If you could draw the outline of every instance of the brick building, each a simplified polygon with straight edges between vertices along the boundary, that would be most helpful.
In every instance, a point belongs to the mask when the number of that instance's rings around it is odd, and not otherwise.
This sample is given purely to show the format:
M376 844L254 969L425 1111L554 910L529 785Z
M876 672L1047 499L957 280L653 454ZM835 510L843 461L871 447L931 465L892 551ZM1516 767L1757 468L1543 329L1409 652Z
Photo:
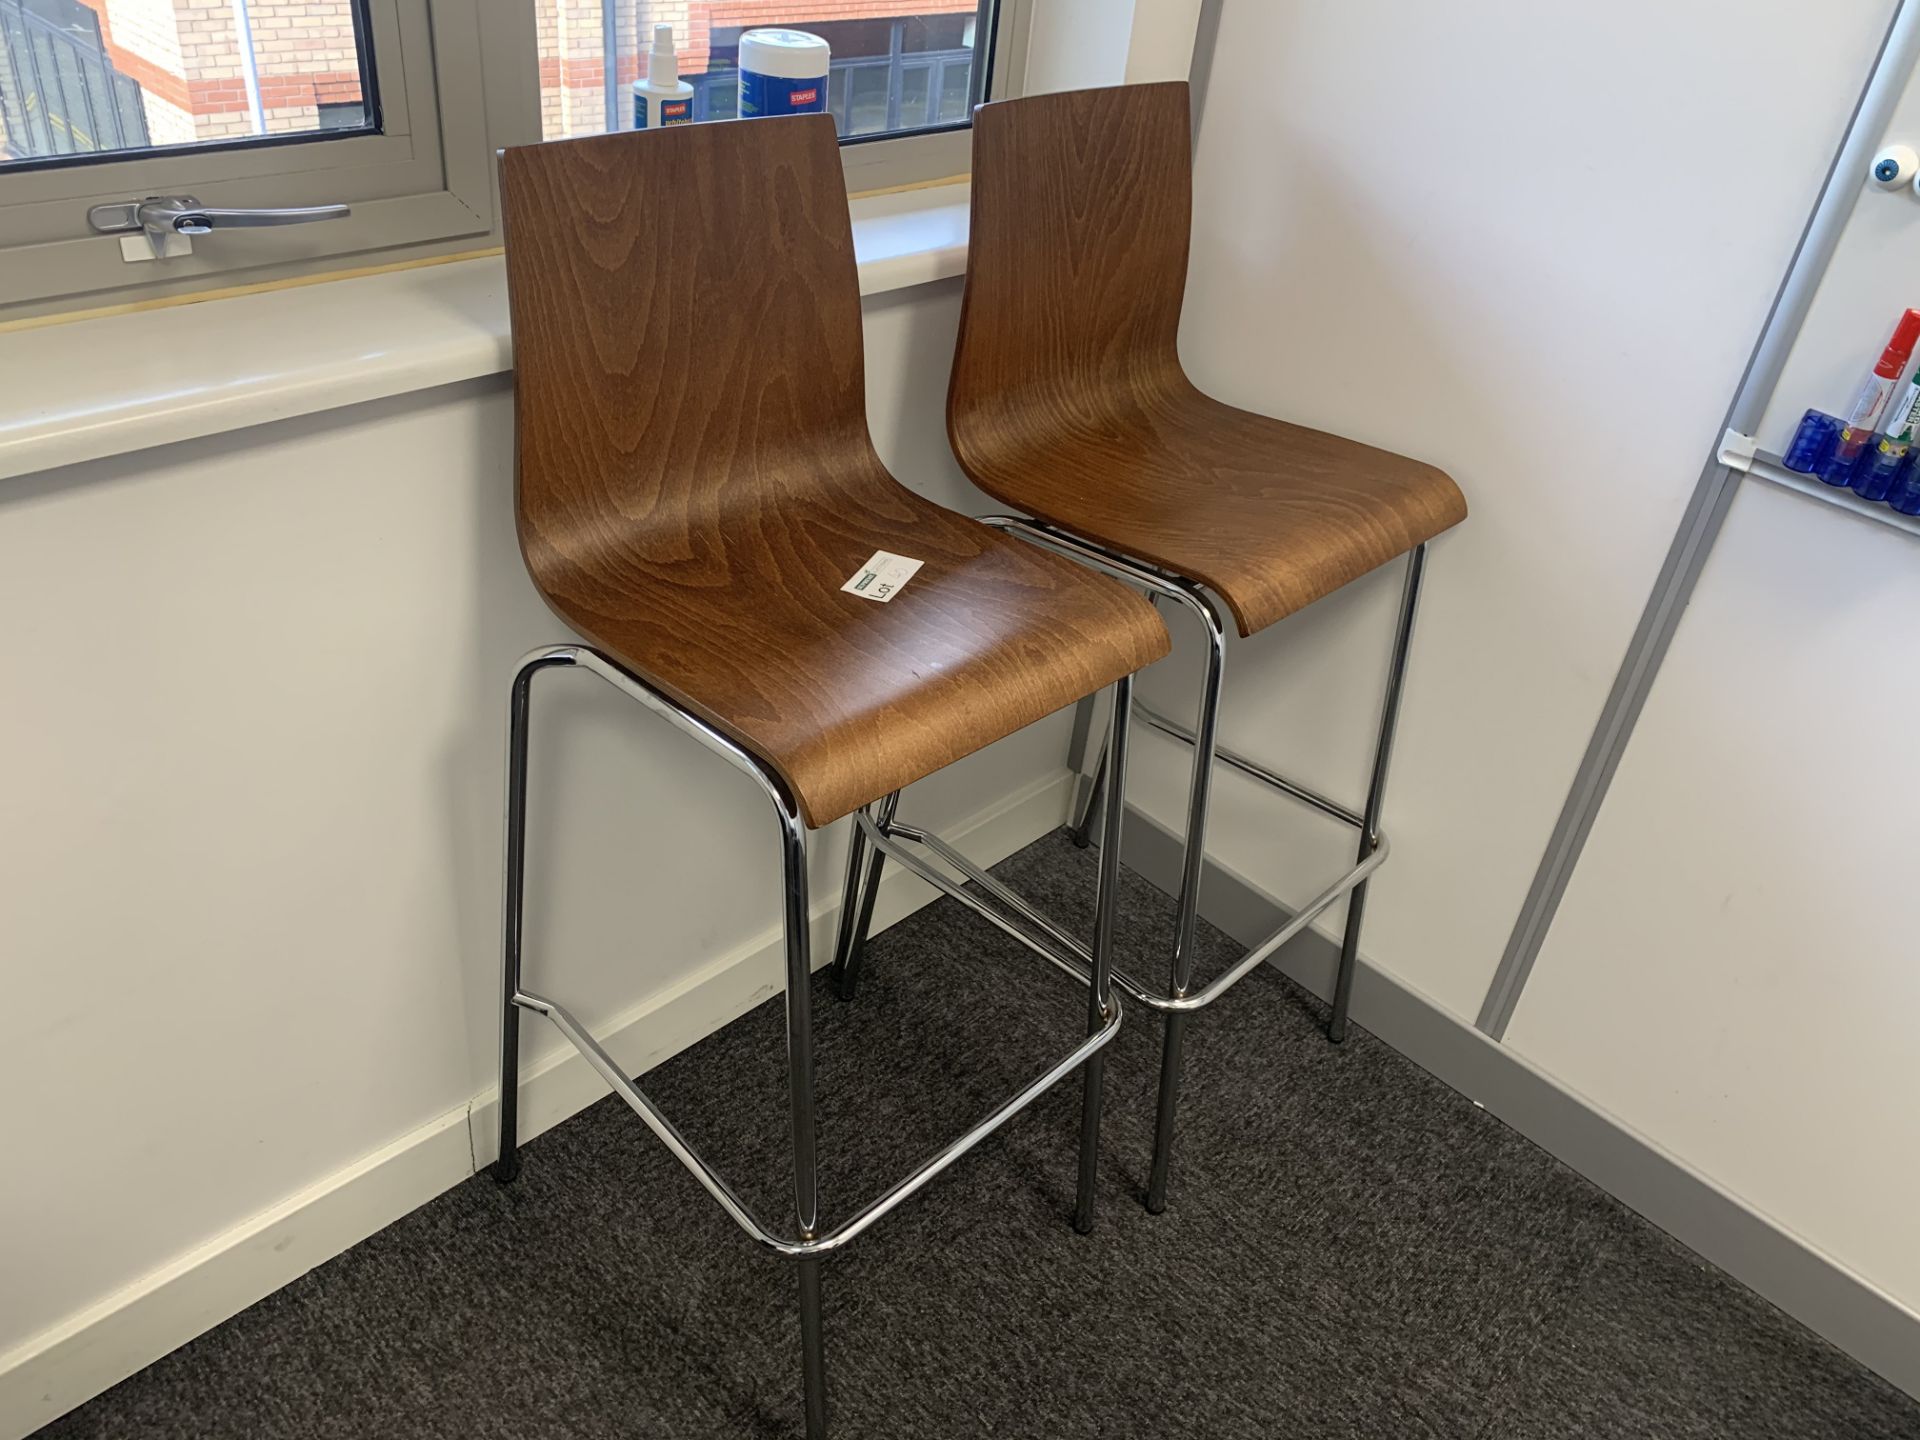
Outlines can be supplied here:
M358 45L353 34L353 7L348 0L122 0L76 0L97 14L109 64L139 86L151 144L186 144L247 134L340 129L364 123ZM251 32L260 112L255 115L242 55L241 25Z

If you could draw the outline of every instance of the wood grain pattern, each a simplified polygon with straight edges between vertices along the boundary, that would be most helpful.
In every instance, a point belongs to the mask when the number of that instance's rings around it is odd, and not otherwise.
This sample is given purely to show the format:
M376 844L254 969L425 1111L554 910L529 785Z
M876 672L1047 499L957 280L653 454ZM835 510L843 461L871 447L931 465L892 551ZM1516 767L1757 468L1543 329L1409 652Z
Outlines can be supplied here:
M1046 95L989 104L976 111L969 272L949 401L949 435L964 470L988 493L1039 518L1206 584L1227 602L1242 634L1252 634L1463 520L1466 502L1451 478L1431 466L1332 435L1232 408L1198 391L1181 368L1176 345L1187 271L1191 194L1188 86L1176 82Z
M1150 606L1124 587L988 529L908 491L886 472L868 437L860 308L844 183L831 117L810 115L607 136L507 150L502 185L516 376L517 508L521 548L537 588L572 628L777 769L813 826L829 822L1091 693L1164 654L1170 642ZM925 567L887 604L838 589L880 549L922 559Z

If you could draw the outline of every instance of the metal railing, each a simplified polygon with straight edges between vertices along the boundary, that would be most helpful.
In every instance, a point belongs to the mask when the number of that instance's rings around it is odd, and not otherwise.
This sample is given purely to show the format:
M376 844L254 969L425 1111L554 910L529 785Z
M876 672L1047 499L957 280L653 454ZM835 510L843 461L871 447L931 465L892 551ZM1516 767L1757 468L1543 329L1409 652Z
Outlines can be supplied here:
M46 0L0 0L0 160L41 158L143 148L151 144L139 84L112 68L96 15L84 6L67 6L60 12L74 17L67 24L50 17Z

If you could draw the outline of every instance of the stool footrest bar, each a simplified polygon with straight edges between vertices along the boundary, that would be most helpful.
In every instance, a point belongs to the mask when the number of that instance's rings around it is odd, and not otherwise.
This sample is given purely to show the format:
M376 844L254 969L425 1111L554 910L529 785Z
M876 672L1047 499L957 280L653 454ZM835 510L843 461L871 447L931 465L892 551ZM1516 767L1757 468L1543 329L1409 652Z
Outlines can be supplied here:
M691 1173L730 1217L757 1243L783 1253L803 1253L766 1228L725 1180L701 1157L671 1121L569 1011L555 1001L523 991L512 998L517 1006L545 1015Z
M867 826L872 843L923 880L975 912L1083 984L1092 983L1091 953L1087 946L1064 931L990 875L936 837L910 826L896 825L882 831L868 821ZM1005 907L1004 911L995 910L977 895L955 884L924 859L906 848L902 841L926 847ZM1117 968L1114 977L1121 984Z
M1120 1028L1123 1013L1117 995L1104 1022L1074 1050L834 1230L804 1242L783 1238L766 1227L732 1188L699 1154L666 1116L568 1010L554 1001L523 991L512 998L516 1006L545 1015L750 1238L769 1251L787 1258L815 1257L843 1247L915 1193L1108 1044Z
M1091 957L1087 947L990 874L935 835L900 823L883 829L863 813L857 817L873 844L894 860L1084 984L1091 984ZM1154 991L1116 965L1111 968L1114 986L1159 1013L1176 1014L1204 1009L1301 932L1335 902L1361 884L1386 861L1390 848L1385 835L1378 835L1369 854L1201 990L1175 998ZM979 888L980 894L959 886L907 847L911 844L927 848Z
M1165 1008L1178 1011L1204 1008L1305 929L1327 908L1362 884L1386 860L1389 848L1386 838L1379 835L1372 851L1346 874L1303 906L1288 922L1252 948L1226 971L1203 989L1173 1002L1161 1002Z
M1356 828L1364 828L1365 823L1362 815L1332 799L1287 778L1217 742L1213 750L1217 760L1329 816ZM1135 715L1157 730L1190 745L1197 744L1194 732L1136 699L1133 708Z

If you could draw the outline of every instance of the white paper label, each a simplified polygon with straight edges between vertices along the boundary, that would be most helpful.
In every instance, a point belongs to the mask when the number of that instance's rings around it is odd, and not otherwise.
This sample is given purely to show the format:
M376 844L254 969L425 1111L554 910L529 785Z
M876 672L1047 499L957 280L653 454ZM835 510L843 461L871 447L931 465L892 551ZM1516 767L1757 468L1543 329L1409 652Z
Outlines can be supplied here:
M842 591L853 593L867 599L883 603L888 602L907 583L924 563L920 560L879 550L841 587Z

